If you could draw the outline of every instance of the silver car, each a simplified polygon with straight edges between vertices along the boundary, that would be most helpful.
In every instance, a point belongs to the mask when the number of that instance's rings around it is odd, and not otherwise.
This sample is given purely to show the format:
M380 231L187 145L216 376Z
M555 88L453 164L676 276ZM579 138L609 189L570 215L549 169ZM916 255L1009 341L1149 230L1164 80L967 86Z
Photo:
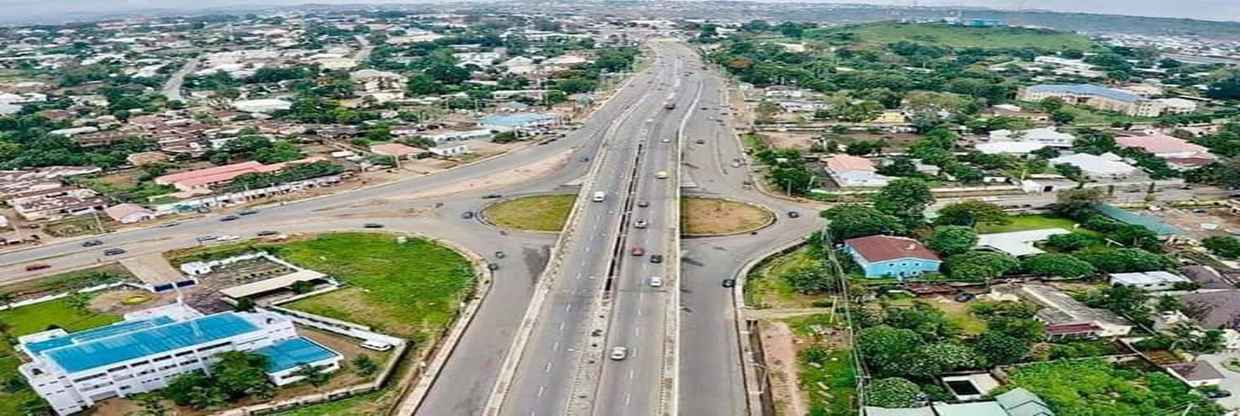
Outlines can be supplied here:
M609 357L612 360L616 361L620 361L626 359L628 355L628 351L627 347L620 346L612 347Z

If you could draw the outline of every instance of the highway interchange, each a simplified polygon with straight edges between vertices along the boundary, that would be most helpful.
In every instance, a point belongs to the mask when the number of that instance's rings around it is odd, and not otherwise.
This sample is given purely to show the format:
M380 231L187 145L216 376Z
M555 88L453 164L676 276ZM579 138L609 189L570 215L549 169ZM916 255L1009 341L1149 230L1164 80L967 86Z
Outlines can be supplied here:
M717 72L706 70L696 52L682 42L648 41L653 59L568 137L447 171L285 204L260 207L260 213L222 224L219 213L184 221L174 227L153 227L104 235L105 248L125 247L127 254L103 259L100 247L84 248L72 240L0 254L0 281L8 282L38 277L23 268L34 260L54 266L45 274L133 256L198 245L195 236L230 233L248 239L260 231L305 232L360 229L366 223L383 223L388 230L412 232L432 238L450 240L499 264L491 291L416 413L420 415L476 415L494 404L503 415L656 415L742 415L746 407L731 289L721 287L721 280L734 278L743 265L775 248L799 240L820 225L812 207L751 190L748 164L726 114L725 81ZM577 212L559 245L555 235L498 230L475 218L463 219L462 212L479 212L489 201L480 197L494 192L510 196L548 192L578 192ZM675 236L679 194L716 196L763 205L778 214L776 223L751 235L685 239ZM552 161L557 167L517 183L485 187L479 179L508 175L524 167ZM628 347L628 358L616 362L606 359L612 346ZM531 304L540 286L548 290L545 301ZM529 336L517 355L509 356L518 344L519 335ZM601 202L591 202L590 196L600 190L608 196ZM522 322L527 313L535 320L522 335ZM663 277L661 288L649 285L653 276ZM550 264L559 264L558 273L543 273ZM798 210L806 214L794 220L785 213ZM651 263L654 254L664 255L664 263ZM649 223L645 229L632 226L639 219ZM634 247L642 247L644 256L631 255ZM669 172L669 179L656 178L656 172ZM494 257L499 250L509 254L503 260ZM491 399L502 391L500 404Z

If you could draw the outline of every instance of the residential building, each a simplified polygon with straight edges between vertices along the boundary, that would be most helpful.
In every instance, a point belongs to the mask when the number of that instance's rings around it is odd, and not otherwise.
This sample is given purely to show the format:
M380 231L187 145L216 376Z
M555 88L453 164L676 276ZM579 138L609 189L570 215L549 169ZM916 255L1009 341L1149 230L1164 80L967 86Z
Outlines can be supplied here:
M232 103L232 107L240 111L250 113L272 113L287 110L291 108L292 104L291 102L279 99L255 99L253 100L246 100L236 101Z
M871 406L866 406L863 410L863 416L1055 416L1055 414L1045 402L1036 395L1023 388L1016 388L1007 392L995 396L993 401L984 401L960 403L947 403L935 402L927 406L912 408L883 408Z
M208 168L163 175L154 179L155 183L161 185L171 185L184 192L199 191L206 190L210 187L228 183L238 176L250 173L265 173L277 170L256 161L247 161L238 163Z
M1198 167L1202 164L1198 161L1204 160L1206 165L1217 159L1206 147L1192 143L1182 139L1155 132L1149 132L1143 135L1119 137L1115 138L1116 145L1127 148L1136 148L1166 160L1171 166L1185 169Z
M890 181L888 177L876 173L877 169L873 161L866 158L844 154L837 154L823 160L828 174L840 187L883 187Z
M561 121L559 115L548 113L513 113L511 114L493 114L481 118L479 122L480 127L505 130L518 129L531 129L550 128L559 125Z
M124 224L131 224L149 220L155 218L154 212L136 204L124 203L105 208L104 212L115 221Z
M86 188L60 186L54 188L16 193L8 197L4 202L11 207L23 218L30 221L47 220L55 220L71 216L90 214L106 208L107 201L94 191Z
M1116 286L1124 286L1141 289L1147 291L1162 291L1171 290L1178 284L1184 284L1191 283L1190 279L1164 271L1148 271L1150 272L1128 273L1113 273L1109 275L1111 285Z
M1207 312L1196 318L1196 322L1204 329L1240 330L1240 290L1227 290L1200 291L1183 295L1179 299L1186 304L1198 305Z
M1037 248L1034 244L1049 239L1052 235L1069 234L1069 231L1058 228L1031 230L1000 233L983 234L979 235L976 245L977 249L991 250L1005 253L1015 257L1029 256L1044 253L1041 249Z
M453 144L451 145L441 145L429 148L428 151L436 156L445 157L450 157L464 155L470 153L469 145L463 144Z
M866 277L872 278L889 277L905 278L919 276L926 273L934 273L938 271L942 262L940 257L912 238L878 235L844 240L845 248L863 270Z
M399 143L384 143L370 146L370 151L378 155L404 159L411 158L421 152L419 149Z
M363 69L350 73L350 79L354 82L360 84L363 91L370 92L397 90L403 90L407 81L405 76L392 72L369 69Z
M128 315L126 320L108 326L72 333L55 329L19 337L19 349L32 360L20 366L19 371L38 395L47 400L56 414L65 415L82 411L102 400L114 397L126 397L163 388L178 375L193 371L204 371L219 353L231 351L254 352L268 357L267 375L276 386L289 384L304 378L295 374L298 368L307 365L330 371L338 370L342 355L299 335L290 319L270 312L247 313L229 312L200 316L186 308L162 308L170 311L152 314L141 313Z
M995 142L979 143L973 146L978 151L984 154L999 154L1024 155L1041 149L1048 146L1042 143L1026 142L1000 141L1002 142Z
M1154 99L1163 106L1163 114L1185 114L1195 112L1199 105L1194 101L1181 98L1165 98L1163 99Z
M1183 234L1183 231L1175 227L1164 222L1160 219L1156 217L1134 213L1112 205L1103 203L1095 206L1095 210L1105 216L1112 219L1126 224L1135 225L1139 225L1155 233L1160 237L1166 237Z
M988 138L990 142L1015 142L1040 144L1046 147L1067 148L1071 148L1075 140L1074 136L1070 134L1057 131L1054 127L1045 127L1019 131L1014 131L1005 129L995 130L990 132Z
M1015 294L1043 307L1036 314L1035 318L1047 324L1047 338L1110 337L1127 335L1133 327L1130 323L1111 312L1106 310L1091 308L1053 287L1041 284L1023 284L1014 290ZM1012 290L1006 286L1001 290Z
M1237 287L1226 279L1213 267L1201 265L1191 265L1180 268L1180 272L1194 283L1200 286L1201 289L1232 289Z
M1138 169L1121 161L1119 157L1109 154L1111 157L1100 156L1084 153L1061 156L1049 161L1052 166L1062 164L1072 165L1078 167L1086 177L1096 180L1104 180L1123 179L1138 173Z
M869 121L870 123L879 124L906 124L908 121L907 117L901 111L895 110L885 110L875 118Z
M1190 362L1168 365L1164 367L1170 375L1177 379L1194 388L1198 388L1208 386L1218 386L1224 379L1223 374L1208 361L1198 360Z
M1132 116L1149 117L1157 117L1163 113L1164 107L1162 103L1144 98L1126 91L1089 84L1043 84L1026 87L1020 90L1017 99L1025 101L1040 101L1052 97L1059 98L1069 104L1085 106L1101 110L1113 111Z

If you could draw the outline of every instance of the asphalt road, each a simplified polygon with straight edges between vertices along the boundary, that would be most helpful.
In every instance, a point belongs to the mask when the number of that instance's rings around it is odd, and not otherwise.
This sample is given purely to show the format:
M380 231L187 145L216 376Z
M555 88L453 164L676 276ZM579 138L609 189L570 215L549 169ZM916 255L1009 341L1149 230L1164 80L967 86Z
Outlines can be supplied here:
M185 101L181 91L184 80L187 74L195 70L198 64L198 59L192 59L171 75L165 82L161 90L163 95L170 101Z

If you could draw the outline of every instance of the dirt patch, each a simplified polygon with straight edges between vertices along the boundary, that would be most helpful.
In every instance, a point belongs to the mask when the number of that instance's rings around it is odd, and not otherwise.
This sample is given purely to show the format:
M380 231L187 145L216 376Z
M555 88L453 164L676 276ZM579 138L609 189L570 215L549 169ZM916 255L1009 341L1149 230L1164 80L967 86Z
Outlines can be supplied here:
M95 295L91 300L89 308L99 312L121 315L132 312L169 304L175 302L175 293L154 294L144 290L126 289L106 291Z
M681 218L682 234L689 236L701 236L724 235L748 232L763 228L774 221L774 214L768 210L754 205L733 201L711 198L687 197L681 199Z
M786 415L804 415L808 413L808 408L799 390L799 384L797 361L797 349L794 336L788 325L782 322L761 321L762 344L765 362L771 373L771 389L777 410L777 414Z
M811 146L816 140L817 134L806 132L768 132L762 133L769 145L774 148L781 149L796 149L804 152L810 150Z
M564 166L567 162L572 153L572 149L567 149L553 157L545 159L539 162L514 169L501 175L492 175L455 184L451 186L437 189L411 193L400 196L399 199L417 199L447 195L460 192L486 190L522 182L530 179L548 174Z

